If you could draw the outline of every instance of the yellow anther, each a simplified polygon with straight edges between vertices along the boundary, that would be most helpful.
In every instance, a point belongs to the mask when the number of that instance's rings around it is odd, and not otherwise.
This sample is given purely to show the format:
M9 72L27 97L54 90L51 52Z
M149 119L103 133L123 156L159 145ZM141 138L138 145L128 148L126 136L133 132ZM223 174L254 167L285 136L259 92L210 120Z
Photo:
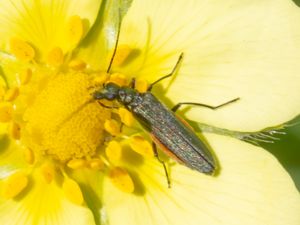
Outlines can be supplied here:
M133 122L134 122L134 118L131 112L130 113L127 109L123 108L119 108L118 113L122 122L123 123L127 126L130 126L128 127L132 126Z
M53 48L48 54L47 57L47 63L52 66L59 66L63 64L64 59L64 55L62 49L58 47Z
M29 164L33 164L35 159L34 154L32 150L28 148L25 148L24 151L24 155L25 161Z
M126 86L128 82L127 83L127 78L124 74L120 73L113 73L110 77L109 81L107 82L111 82L116 84L120 86Z
M8 122L12 119L13 109L13 105L11 103L7 102L0 102L0 122Z
M83 22L81 18L79 16L75 15L71 17L70 18L67 25L67 39L71 44L72 45L77 45L83 36L84 28Z
M27 69L23 71L22 71L19 75L20 84L23 85L27 84L30 80L32 76L32 71L31 69Z
M10 199L15 197L18 195L27 187L28 183L28 178L26 174L22 172L16 172L8 177L7 179L4 183L3 190L3 194L5 198Z
M152 146L144 137L140 136L134 136L130 138L130 140L129 144L132 149L136 152L140 154L145 157L152 157L154 156Z
M126 45L119 45L117 49L116 54L115 54L113 63L115 66L119 66L123 64L129 56L131 54L132 50L132 48L130 46Z
M126 170L119 167L118 167L111 169L109 176L112 181L114 185L122 191L128 193L132 193L134 190L134 184L132 179Z
M10 134L13 139L18 140L19 140L21 135L20 130L21 129L19 124L18 124L14 122L12 122L8 127L9 134Z
M6 92L6 88L4 86L0 85L0 100L3 100Z
M55 174L55 169L53 165L51 164L47 163L43 165L41 169L41 171L42 175L46 182L46 183L50 184L54 178Z
M74 180L67 178L66 178L63 183L62 188L67 199L76 204L81 205L84 201L84 199L80 188L78 184Z
M89 167L94 170L100 170L104 168L104 164L102 160L101 159L93 158L95 159L91 159L88 163L89 163Z
M135 89L139 91L141 93L142 93L146 92L148 88L148 84L146 80L142 79L137 79L135 83Z
M113 136L115 136L119 134L120 132L120 125L116 120L112 119L108 120L106 120L104 124L104 128L107 132Z
M96 85L100 85L106 82L109 76L109 74L105 72L98 72L100 73L96 73L92 75L96 78L94 78L94 82Z
M110 162L115 163L117 163L120 159L122 155L122 148L119 142L115 141L110 141L107 146L105 150L106 155Z
M8 89L6 93L5 92L4 100L7 101L12 101L16 99L18 97L19 93L19 88L15 87Z
M74 59L73 61L72 59L68 65L71 69L78 71L84 70L86 68L86 64L83 60L79 59Z
M83 159L71 159L67 164L68 167L72 169L77 169L82 168L86 165L86 161Z
M16 56L18 59L23 61L28 62L33 59L35 55L35 51L31 45L26 42L16 38L12 38L10 41L10 50L12 54Z

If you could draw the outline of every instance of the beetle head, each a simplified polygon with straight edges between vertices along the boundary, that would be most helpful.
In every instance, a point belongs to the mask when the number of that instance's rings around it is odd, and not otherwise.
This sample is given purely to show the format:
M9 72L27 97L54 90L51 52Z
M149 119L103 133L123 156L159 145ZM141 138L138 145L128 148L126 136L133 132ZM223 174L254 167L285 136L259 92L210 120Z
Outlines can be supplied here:
M113 83L109 83L105 85L101 90L95 91L92 95L95 100L102 100L100 99L112 100L116 99L118 97L118 93L120 89L120 88L117 84Z

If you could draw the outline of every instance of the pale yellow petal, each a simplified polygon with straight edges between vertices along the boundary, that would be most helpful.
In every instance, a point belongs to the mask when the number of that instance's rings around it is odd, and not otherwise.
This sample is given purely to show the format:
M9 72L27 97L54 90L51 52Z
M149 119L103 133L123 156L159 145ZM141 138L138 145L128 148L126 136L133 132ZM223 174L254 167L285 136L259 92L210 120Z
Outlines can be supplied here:
M103 207L102 197L103 193L103 176L104 178L102 171L96 170L91 170L87 168L82 168L84 169L76 170L74 171L73 176L81 185L82 191L83 191L86 204L93 213L95 220L96 221L105 220L102 213Z
M24 152L25 152L23 148L17 143L16 144L15 140L11 140L8 135L4 134L0 136L0 179L1 179L7 176L13 172L11 171L13 171L19 168L22 168L28 165L26 162Z
M0 48L7 50L9 50L8 43L10 39L16 37L31 44L38 52L46 54L56 47L60 47L65 52L75 46L68 46L66 39L66 30L71 17L76 16L80 17L83 22L85 33L91 28L97 16L102 1L100 0L95 1L91 0L85 1L76 1L72 0L62 1L53 1L51 0L41 1L19 0L15 1L9 0L9 1L0 1L0 31L1 35L0 40Z
M206 136L218 159L221 169L218 177L213 177L202 174L177 164L171 167L172 188L168 189L162 166L156 161L147 160L145 165L132 172L135 176L136 191L135 195L122 192L115 188L108 179L104 184L103 202L110 225L119 224L125 221L129 225L141 224L150 225L158 224L167 225L187 224L192 225L222 225L226 224L235 225L243 224L248 225L282 225L283 221L288 225L298 225L300 221L300 195L290 177L275 158L263 149L227 137L210 134Z
M95 224L93 216L90 210L85 207L76 205L67 200L62 191L55 182L47 183L44 179L35 178L30 180L31 183L23 195L11 200L6 200L0 199L0 224L21 225L53 225L51 224L59 225L72 224L76 225Z
M214 111L194 106L187 114L188 118L221 127L238 130L258 130L265 127L277 125L293 118L299 113L300 105L300 97L299 93L300 85L300 31L299 26L300 10L291 0L231 0L227 1L209 0L192 0L184 1L136 0L123 21L119 45L126 44L137 51L137 56L122 69L123 72L137 77L141 76L152 81L170 72L174 66L181 52L185 55L176 77L165 80L164 87L170 86L162 92L159 88L156 93L166 95L174 104L184 101L198 102L215 106L238 97L242 99L235 103Z

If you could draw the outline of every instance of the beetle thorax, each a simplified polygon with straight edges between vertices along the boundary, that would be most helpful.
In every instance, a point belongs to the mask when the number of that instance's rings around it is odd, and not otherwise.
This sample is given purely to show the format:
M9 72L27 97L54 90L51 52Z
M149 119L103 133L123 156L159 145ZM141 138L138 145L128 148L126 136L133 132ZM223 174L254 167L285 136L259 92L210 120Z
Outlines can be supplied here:
M119 89L118 96L118 101L125 105L127 105L131 103L138 94L134 89L125 87L123 87Z

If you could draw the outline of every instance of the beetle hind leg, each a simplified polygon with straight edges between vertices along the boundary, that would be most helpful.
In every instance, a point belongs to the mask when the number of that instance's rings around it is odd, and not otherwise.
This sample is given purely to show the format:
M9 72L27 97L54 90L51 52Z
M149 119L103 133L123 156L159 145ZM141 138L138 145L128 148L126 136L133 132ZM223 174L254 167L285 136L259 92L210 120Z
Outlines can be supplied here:
M165 173L166 178L167 180L168 188L171 188L171 182L168 171L166 165L166 163L161 159L160 158L158 154L157 148L155 143L153 141L152 143L153 151L154 155L157 159L163 166Z

